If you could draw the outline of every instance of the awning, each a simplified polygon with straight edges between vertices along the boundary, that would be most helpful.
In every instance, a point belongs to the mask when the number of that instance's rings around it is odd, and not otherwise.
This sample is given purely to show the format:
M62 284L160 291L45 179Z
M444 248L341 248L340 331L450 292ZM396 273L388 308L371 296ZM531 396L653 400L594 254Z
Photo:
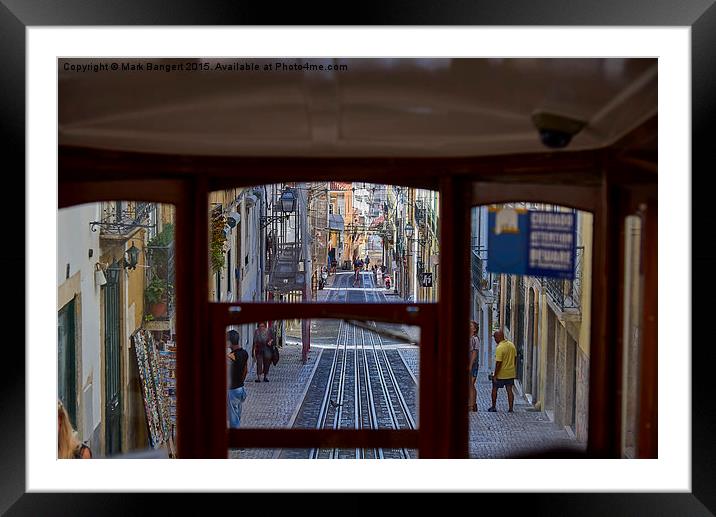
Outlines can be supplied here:
M329 230L344 231L344 220L342 215L338 214L329 214Z

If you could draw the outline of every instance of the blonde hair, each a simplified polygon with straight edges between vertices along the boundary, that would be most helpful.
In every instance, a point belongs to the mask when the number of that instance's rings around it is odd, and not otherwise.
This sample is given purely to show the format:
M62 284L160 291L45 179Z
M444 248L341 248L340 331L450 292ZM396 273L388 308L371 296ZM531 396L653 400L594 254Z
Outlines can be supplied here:
M73 428L68 415L61 401L58 400L58 459L70 459L75 458L75 454L77 450L81 445L77 437L77 433Z

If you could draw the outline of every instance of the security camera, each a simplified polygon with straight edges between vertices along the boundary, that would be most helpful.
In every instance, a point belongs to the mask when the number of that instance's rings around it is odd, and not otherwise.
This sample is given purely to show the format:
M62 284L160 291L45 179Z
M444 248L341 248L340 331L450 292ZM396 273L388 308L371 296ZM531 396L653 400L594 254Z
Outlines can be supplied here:
M539 133L541 141L546 147L553 148L565 148L571 141L572 137L578 133L586 126L587 122L552 113L538 111L532 114L532 120Z
M240 214L236 212L231 212L227 217L226 221L228 225L233 229L240 220Z

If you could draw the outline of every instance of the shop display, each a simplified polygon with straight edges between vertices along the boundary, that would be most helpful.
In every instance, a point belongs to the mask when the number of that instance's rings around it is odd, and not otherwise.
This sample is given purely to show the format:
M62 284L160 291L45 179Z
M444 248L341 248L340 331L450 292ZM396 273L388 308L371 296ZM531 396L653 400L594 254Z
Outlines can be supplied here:
M157 448L165 446L171 449L173 444L170 414L170 399L165 394L165 385L162 380L161 368L159 356L152 333L145 330L138 330L132 337L139 371L150 443L151 448Z
M167 421L169 425L169 430L172 437L176 436L176 347L173 342L167 342L163 350L159 352L162 390L162 394L166 402L167 414Z

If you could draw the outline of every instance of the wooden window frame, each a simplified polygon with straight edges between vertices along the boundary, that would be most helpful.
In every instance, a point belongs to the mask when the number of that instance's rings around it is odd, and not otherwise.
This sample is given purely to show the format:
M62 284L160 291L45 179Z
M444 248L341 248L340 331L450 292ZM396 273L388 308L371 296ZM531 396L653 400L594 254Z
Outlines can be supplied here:
M466 458L468 437L467 393L463 376L468 334L470 282L465 279L470 269L470 208L475 205L520 201L560 204L594 214L588 453L590 457L618 458L620 453L621 417L621 375L620 288L621 240L625 217L638 206L647 206L644 231L650 260L645 267L644 312L639 457L657 457L656 296L657 179L652 166L619 158L628 137L609 148L600 150L466 158L297 158L180 156L59 147L59 208L90 202L137 198L137 192L152 193L150 201L174 204L176 212L177 382L178 456L184 458L227 458L228 446L285 447L341 446L346 447L418 447L420 458ZM205 248L190 243L208 242L208 194L212 191L251 185L261 182L356 180L405 186L439 191L442 274L437 304L323 304L219 303L208 301L209 268ZM419 430L384 431L261 429L226 430L224 348L209 343L224 343L225 326L263 319L269 310L272 318L349 318L385 321L409 321L421 327L421 384L431 382L431 390L420 390L421 421ZM417 307L419 316L408 316L407 307ZM228 313L231 306L242 308L240 313Z

